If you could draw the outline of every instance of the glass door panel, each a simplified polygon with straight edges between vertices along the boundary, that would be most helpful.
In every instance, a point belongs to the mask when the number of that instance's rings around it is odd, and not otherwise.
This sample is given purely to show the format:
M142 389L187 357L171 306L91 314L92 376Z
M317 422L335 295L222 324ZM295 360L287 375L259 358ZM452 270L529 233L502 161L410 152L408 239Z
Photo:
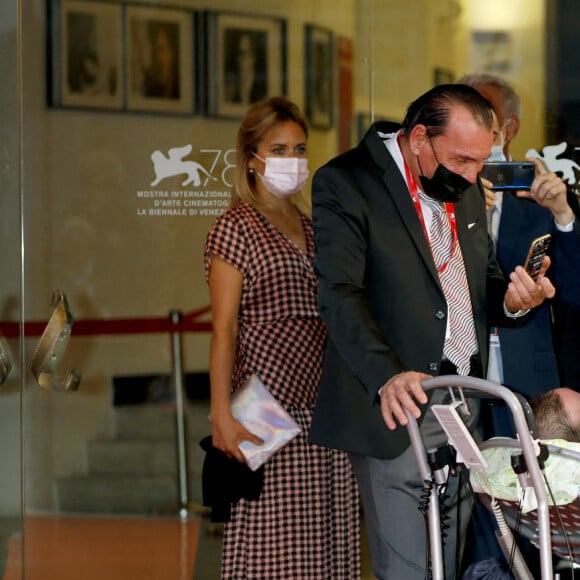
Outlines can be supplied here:
M20 238L21 214L20 210L21 198L19 161L20 123L18 64L19 42L17 27L17 2L11 1L0 4L0 74L4 84L0 96L0 197L1 201L0 222L1 241L0 248L0 305L0 443L0 462L2 473L0 480L0 576L13 579L22 578L21 554L22 538L22 424L20 340L21 302L21 249Z
M10 538L20 531L20 509L24 504L24 567L28 578L66 577L61 570L93 570L103 578L129 578L146 554L155 554L161 574L177 562L175 577L219 577L219 540L201 510L201 451L197 442L209 432L207 375L211 319L203 266L203 243L214 220L228 207L235 163L235 135L247 103L267 94L284 93L301 106L310 120L309 159L311 174L330 158L358 143L374 119L400 123L409 102L438 82L452 82L467 72L498 72L522 88L527 118L512 152L521 157L528 146L544 146L544 1L523 2L518 18L505 18L502 26L477 10L478 0L419 0L405 3L379 0L340 0L136 2L88 0L29 0L25 8L14 0L0 8L1 78L10 80L0 98L2 225L2 324L11 323L6 338L13 368L0 390L0 426L0 455L11 477L0 482L0 517L11 520ZM58 323L50 348L38 347L55 315ZM18 92L17 10L21 19L21 86ZM143 550L145 540L164 550ZM49 357L34 365L39 349ZM20 344L21 311L26 322Z

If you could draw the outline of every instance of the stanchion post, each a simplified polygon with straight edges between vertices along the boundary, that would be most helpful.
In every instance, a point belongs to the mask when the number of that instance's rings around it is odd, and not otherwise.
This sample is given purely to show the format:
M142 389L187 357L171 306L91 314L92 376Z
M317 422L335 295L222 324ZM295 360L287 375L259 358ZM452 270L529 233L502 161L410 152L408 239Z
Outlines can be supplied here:
M187 437L186 410L184 398L184 378L182 359L182 343L181 332L177 329L182 317L182 312L173 309L170 313L170 319L174 328L171 334L172 358L172 378L175 392L176 410L176 443L178 466L179 496L179 514L182 520L188 519L188 496L189 492L188 481L189 480L187 454Z

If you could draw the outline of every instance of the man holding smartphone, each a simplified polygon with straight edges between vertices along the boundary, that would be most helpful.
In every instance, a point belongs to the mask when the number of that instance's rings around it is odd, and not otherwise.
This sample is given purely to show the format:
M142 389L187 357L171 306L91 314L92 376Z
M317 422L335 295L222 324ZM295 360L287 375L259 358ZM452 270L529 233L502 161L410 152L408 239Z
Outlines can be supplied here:
M548 171L540 159L528 159L536 165L536 175L529 189L512 192L505 190L494 190L491 181L482 179L485 190L489 232L494 242L498 262L504 271L508 272L525 259L533 240L551 234L550 254L552 261L550 277L556 288L559 299L579 301L580 260L575 257L580 255L580 225L568 202L566 184L554 173ZM490 338L490 360L487 377L511 388L530 398L536 397L560 384L551 331L550 305L546 303L539 307L527 323L517 328L492 327ZM472 86L492 103L497 121L491 159L495 161L511 160L509 145L516 135L520 125L519 117L521 108L519 96L507 82L491 75L469 75L461 78L459 82ZM502 435L513 436L513 426L507 410L496 406L492 413L492 425L486 435Z
M447 394L445 390L427 396L420 382L430 376L454 374L480 376L487 366L488 324L517 324L514 318L555 294L550 280L543 275L550 261L547 257L537 283L531 279L520 265L505 278L492 254L486 227L485 203L477 177L483 162L489 155L493 139L492 107L475 90L463 85L438 85L410 104L400 132L392 133L380 122L371 126L359 146L330 161L316 172L312 186L313 220L316 242L315 268L319 283L319 309L328 331L323 369L310 435L311 442L347 451L361 491L374 574L381 580L423 580L425 576L426 530L418 507L423 484L405 426L408 422L406 410L419 420L428 448L442 445L448 440L429 407ZM446 578L456 578L456 560L469 516L466 503L460 501L458 478L448 479L449 530L445 548ZM475 408L469 422L472 426L477 416Z

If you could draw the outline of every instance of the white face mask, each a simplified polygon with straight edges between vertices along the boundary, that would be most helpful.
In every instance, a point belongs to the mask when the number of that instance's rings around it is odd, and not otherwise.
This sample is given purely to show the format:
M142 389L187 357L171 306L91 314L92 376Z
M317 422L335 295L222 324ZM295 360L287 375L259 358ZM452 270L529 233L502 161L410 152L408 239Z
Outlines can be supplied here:
M265 163L265 168L263 176L256 172L261 181L269 192L278 197L283 197L292 195L300 191L309 175L307 165L308 161L306 158L292 157L268 157L264 160L256 154L254 156Z
M490 156L484 161L489 162L506 162L506 157L503 151L503 145L492 145Z

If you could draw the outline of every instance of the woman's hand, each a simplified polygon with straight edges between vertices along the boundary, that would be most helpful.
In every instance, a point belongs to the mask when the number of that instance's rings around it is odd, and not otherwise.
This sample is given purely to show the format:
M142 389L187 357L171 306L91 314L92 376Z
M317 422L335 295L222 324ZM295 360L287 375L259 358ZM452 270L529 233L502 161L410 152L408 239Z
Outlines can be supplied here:
M237 420L230 414L227 415L217 418L212 417L212 435L213 445L225 453L228 457L233 458L240 462L245 463L245 458L238 445L243 441L249 441L259 446L264 442L260 438L249 431Z

